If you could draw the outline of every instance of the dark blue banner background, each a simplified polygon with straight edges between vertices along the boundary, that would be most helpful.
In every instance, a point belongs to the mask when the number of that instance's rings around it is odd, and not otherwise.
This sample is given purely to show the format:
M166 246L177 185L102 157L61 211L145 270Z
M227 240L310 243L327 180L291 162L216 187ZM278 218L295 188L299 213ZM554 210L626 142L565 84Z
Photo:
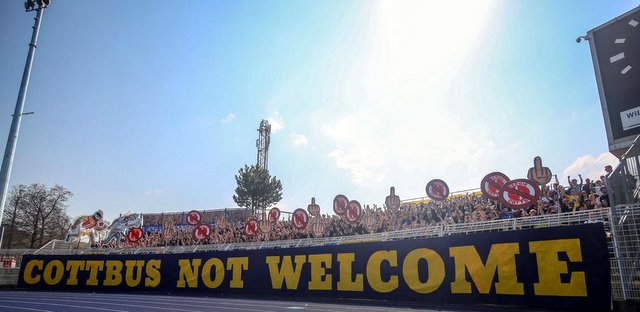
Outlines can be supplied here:
M533 307L609 310L611 299L610 270L604 226L598 223L571 226L449 236L441 238L419 239L315 247L176 254L116 255L27 255L23 257L18 287L34 289L100 291L127 291L165 293L196 293L210 295L230 293L252 295L301 296L320 298L349 298L420 302L432 304L494 304ZM289 272L282 273L289 281L278 278L278 271L284 272L288 268Z

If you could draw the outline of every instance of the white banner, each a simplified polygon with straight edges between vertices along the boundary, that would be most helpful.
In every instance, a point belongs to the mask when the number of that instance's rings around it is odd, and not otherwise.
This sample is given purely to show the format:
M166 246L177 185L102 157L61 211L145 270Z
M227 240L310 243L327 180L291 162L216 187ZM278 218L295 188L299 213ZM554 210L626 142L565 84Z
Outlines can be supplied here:
M620 113L623 130L624 131L635 128L640 127L640 106L622 112Z

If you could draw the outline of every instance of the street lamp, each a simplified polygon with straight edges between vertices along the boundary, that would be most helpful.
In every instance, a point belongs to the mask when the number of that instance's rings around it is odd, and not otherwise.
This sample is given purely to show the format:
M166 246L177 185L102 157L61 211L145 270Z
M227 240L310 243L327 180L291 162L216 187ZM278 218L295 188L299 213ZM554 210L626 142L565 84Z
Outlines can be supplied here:
M23 114L23 110L31 72L32 65L36 47L37 40L44 9L51 5L51 0L27 0L24 4L26 12L35 11L37 12L34 23L32 36L29 45L29 49L16 104L2 164L0 171L0 224L2 220L8 189L9 181L16 145L18 135ZM2 237L0 237L0 248L2 243Z

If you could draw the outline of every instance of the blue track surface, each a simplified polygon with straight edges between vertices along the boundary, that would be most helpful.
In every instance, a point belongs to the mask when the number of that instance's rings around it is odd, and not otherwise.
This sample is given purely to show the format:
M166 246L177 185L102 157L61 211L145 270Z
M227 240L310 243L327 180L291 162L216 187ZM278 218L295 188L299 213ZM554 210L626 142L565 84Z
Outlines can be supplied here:
M203 311L298 311L337 311L341 312L352 311L358 312L379 311L443 311L439 309L425 309L413 307L379 306L369 304L317 302L309 302L301 300L272 300L250 299L215 297L196 297L165 295L121 294L62 292L39 292L6 290L0 292L0 312L21 311L45 312L52 311L78 312L97 311L133 312L152 311Z

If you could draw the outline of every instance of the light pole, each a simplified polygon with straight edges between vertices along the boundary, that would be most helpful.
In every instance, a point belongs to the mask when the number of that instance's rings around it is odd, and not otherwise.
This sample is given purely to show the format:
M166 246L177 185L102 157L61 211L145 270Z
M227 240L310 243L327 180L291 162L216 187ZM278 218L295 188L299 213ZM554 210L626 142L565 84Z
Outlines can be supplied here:
M0 222L2 222L3 215L8 189L14 155L23 112L24 105L30 77L40 26L44 10L51 4L51 0L27 0L24 5L27 12L33 11L37 12L35 19L31 40L29 44L29 49L16 104L14 112L0 172ZM2 243L2 239L0 236L0 247Z

